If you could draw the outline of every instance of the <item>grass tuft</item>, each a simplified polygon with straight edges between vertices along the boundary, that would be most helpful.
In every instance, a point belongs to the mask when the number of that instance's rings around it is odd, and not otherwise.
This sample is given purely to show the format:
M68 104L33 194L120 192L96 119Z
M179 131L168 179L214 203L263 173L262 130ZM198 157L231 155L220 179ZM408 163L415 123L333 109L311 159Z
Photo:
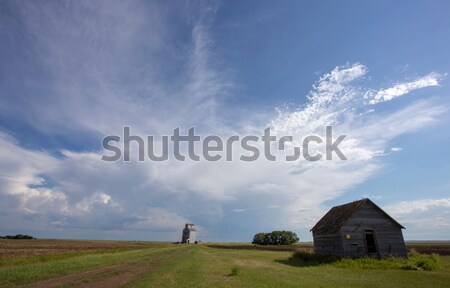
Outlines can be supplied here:
M295 261L301 266L308 266L331 265L341 268L356 269L395 269L425 271L432 271L439 270L441 267L439 256L435 254L430 255L426 255L415 252L408 253L408 258L396 258L392 257L379 259L375 258L357 258L353 259L347 258L343 258L331 255L316 254L311 252L299 251L293 254L290 259L291 261Z
M299 261L301 265L302 264L305 264L305 266L315 266L327 264L330 264L338 261L341 260L341 257L331 255L321 254L317 254L313 252L305 251L296 251L298 252L294 252L290 259L290 260Z
M439 257L437 254L425 255L416 252L412 252L408 254L407 262L403 264L402 269L407 270L416 270L435 271L441 269L441 262Z
M238 276L240 272L240 267L235 266L231 268L231 272L230 272L229 276Z

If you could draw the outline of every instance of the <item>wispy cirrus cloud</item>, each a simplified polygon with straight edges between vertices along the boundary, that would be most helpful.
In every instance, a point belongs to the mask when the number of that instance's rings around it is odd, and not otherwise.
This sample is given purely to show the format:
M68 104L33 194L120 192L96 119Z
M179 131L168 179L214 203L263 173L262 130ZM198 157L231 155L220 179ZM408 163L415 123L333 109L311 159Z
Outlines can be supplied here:
M21 119L36 130L49 134L61 134L68 137L75 132L92 133L98 136L113 132L118 133L123 125L128 124L140 131L153 131L159 134L179 125L194 125L202 120L206 124L215 122L217 108L226 96L231 85L221 65L212 65L214 39L209 35L208 26L214 14L214 3L185 4L185 10L175 12L163 5L138 1L132 4L115 1L99 1L94 3L80 2L70 4L24 2L11 8L21 20L19 29L26 31L28 46L23 46L19 35L15 35L10 44L15 45L16 55L26 54L31 63L24 67L25 71L15 71L19 65L14 65L11 74L21 78L22 82L15 87L5 87L5 93L15 94L15 101L7 101L4 96L0 110L5 115L20 115ZM191 36L181 40L175 29L177 25L185 25ZM164 11L178 14L177 21L169 21L168 17L163 17ZM193 10L197 16L192 18ZM44 80L47 85L40 85ZM35 92L30 96L30 90Z
M368 98L371 98L368 103L372 104L376 104L382 102L389 101L393 99L404 95L413 91L417 89L428 87L437 86L439 85L439 79L442 78L442 75L435 73L431 73L427 75L419 78L413 81L407 82L397 83L392 87L385 89L380 90L375 93Z

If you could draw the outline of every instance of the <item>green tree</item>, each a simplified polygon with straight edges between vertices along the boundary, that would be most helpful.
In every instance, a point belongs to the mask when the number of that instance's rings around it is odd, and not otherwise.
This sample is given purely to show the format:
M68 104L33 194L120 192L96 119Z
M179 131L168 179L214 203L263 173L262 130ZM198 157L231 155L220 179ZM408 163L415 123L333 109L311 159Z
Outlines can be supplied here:
M254 235L253 239L252 244L264 245L267 245L263 243L265 243L266 234L268 233L258 233Z
M295 243L299 241L299 239L295 232L289 231L284 230L282 231L273 231L270 233L258 233L254 235L253 239L252 244L265 245L290 245Z

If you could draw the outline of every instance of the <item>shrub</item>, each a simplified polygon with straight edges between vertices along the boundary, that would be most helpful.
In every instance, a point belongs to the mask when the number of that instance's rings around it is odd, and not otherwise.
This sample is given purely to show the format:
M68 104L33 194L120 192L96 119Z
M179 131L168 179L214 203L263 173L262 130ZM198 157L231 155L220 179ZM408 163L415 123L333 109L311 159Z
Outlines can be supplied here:
M341 258L341 257L325 254L317 254L313 252L303 251L297 251L296 253L295 251L291 257L291 260L295 260L300 261L305 263L303 264L313 265L317 265L328 264L336 262L342 259Z
M312 253L314 252L297 251L291 256L290 260L300 261L302 266L313 266L327 264L331 264L336 267L354 269L392 269L415 270L419 270L432 271L440 269L441 267L439 256L435 254L429 255L425 255L415 252L409 253L407 258L396 258L392 257L379 259L375 258L357 258L353 259L347 258L343 258L331 255Z
M299 241L298 237L295 233L291 231L287 231L283 230L284 231L273 231L270 233L259 233L255 234L253 239L252 244L267 245L290 245L295 243Z
M240 268L236 266L235 266L231 268L231 274L230 272L229 276L237 276L239 274L240 270Z
M403 264L401 268L405 270L419 270L432 271L437 270L441 268L441 265L439 257L437 254L426 255L420 254L416 252L412 252L408 254L408 258L406 259L406 263Z

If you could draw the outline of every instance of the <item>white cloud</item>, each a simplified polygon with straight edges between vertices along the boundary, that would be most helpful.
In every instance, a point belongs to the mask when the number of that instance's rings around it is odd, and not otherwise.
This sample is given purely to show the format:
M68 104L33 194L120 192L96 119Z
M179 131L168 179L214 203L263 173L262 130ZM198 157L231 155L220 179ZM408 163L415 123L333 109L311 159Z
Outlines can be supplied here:
M76 204L76 208L82 212L82 213L91 212L96 209L100 206L107 206L109 205L119 207L118 205L113 202L111 196L107 194L103 193L94 192L92 195L87 198L84 199Z
M0 165L0 192L2 217L1 224L5 229L45 230L50 231L57 229L70 229L125 230L146 230L148 234L157 231L176 231L186 219L167 209L156 207L151 209L138 204L147 193L142 193L136 198L129 196L140 191L131 185L140 186L139 181L145 181L145 171L136 172L136 170L119 167L122 163L109 165L100 160L100 155L93 153L78 153L67 151L63 151L64 158L58 158L45 152L23 149L16 140L1 133L0 142L1 148L0 156L3 161ZM45 179L49 179L55 184L49 185ZM147 189L150 187L146 186L139 189ZM141 175L136 178L137 173Z
M435 208L450 208L450 198L444 198L440 199L425 199L409 201L403 201L394 205L389 206L385 208L395 215L399 215L408 214L415 212L425 212Z
M145 209L137 214L139 220L135 223L133 223L126 228L131 229L137 229L146 231L151 230L157 230L162 231L166 230L179 231L181 230L185 223L190 222L186 219L173 212L168 211L162 208L156 207L150 207L147 209Z
M427 87L438 86L441 75L435 73L431 73L427 75L410 82L399 83L389 88L377 91L373 97L369 102L371 104L376 104L382 102L389 101L393 99L404 95L414 90Z
M425 199L402 201L398 203L386 206L385 210L391 215L400 223L406 227L404 233L406 239L429 240L431 239L446 240L450 239L450 235L448 232L450 228L450 198L442 198L440 199Z
M238 208L231 210L234 212L247 212L252 211L257 209L255 208Z
M267 192L265 193L277 193L282 192L283 189L286 189L286 187L282 185L278 184L269 183L265 182L267 183L257 183L251 186L249 190L261 193Z

